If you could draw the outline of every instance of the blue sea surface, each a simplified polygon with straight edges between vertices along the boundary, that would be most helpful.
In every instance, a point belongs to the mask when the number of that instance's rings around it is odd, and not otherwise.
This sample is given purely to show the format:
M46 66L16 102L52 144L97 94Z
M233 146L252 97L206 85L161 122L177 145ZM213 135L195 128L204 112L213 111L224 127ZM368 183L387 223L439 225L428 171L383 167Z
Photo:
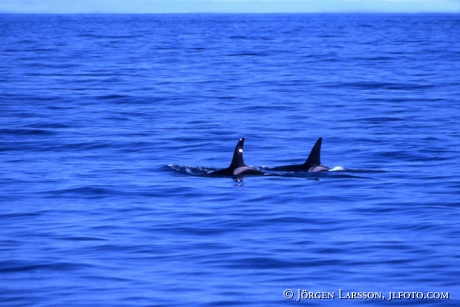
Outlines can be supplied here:
M0 23L0 306L447 306L460 306L460 14L236 14L140 15L3 15ZM261 169L304 162L318 137L323 137L321 161L333 171L321 173L282 173L236 179L208 177L208 170L228 167L237 141L245 137L245 164ZM383 299L342 298L352 292L381 292ZM417 297L392 299L390 292L417 292ZM330 292L335 298L310 297L305 293Z

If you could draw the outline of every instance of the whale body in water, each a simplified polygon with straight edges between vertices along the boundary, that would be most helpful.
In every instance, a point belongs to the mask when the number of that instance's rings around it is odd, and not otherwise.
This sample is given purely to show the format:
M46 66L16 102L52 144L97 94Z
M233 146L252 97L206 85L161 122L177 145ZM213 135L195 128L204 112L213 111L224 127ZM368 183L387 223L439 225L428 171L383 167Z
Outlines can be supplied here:
M214 176L229 176L236 177L246 175L264 175L264 172L258 170L250 167L244 164L243 155L244 138L241 138L236 145L231 163L229 167L209 173L209 175Z
M307 159L303 164L289 165L280 166L269 169L271 170L278 171L301 172L318 172L327 171L331 168L321 165L320 156L322 140L321 136L316 142L311 151Z

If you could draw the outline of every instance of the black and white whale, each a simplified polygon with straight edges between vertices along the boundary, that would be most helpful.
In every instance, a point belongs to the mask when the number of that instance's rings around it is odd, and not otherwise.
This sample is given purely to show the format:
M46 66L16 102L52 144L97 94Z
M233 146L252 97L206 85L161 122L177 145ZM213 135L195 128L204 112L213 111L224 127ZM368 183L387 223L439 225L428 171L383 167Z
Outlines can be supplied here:
M322 136L316 142L311 151L307 159L303 164L293 165L288 165L271 168L270 170L278 171L301 172L317 172L328 171L329 169L328 167L321 165L320 156L321 147L322 141Z
M246 175L264 175L264 173L254 168L252 168L244 164L243 155L244 138L241 138L236 145L231 163L229 167L224 169L219 170L209 173L209 175L216 176L232 176L234 177Z

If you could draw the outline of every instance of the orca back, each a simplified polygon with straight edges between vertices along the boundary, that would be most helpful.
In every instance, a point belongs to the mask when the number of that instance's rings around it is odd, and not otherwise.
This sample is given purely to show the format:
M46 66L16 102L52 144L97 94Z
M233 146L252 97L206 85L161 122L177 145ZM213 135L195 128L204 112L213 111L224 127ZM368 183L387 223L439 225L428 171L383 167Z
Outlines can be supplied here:
M329 169L329 168L322 166L320 156L321 151L322 137L320 137L316 142L311 151L307 159L303 164L295 165L288 165L276 167L272 168L272 170L279 171L302 172L316 172L325 171Z
M253 168L249 167L244 164L243 153L244 142L244 138L241 138L237 144L235 148L232 160L228 168L216 171L210 173L210 175L217 176L229 176L250 175L264 175L264 173L260 171Z

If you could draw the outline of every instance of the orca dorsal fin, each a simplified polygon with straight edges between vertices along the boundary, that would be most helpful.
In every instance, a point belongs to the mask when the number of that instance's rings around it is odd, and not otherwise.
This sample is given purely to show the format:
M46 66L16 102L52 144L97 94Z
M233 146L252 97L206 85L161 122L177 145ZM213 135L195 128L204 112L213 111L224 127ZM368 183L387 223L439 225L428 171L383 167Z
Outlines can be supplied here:
M311 165L315 166L317 165L321 165L320 156L321 147L322 141L322 137L319 137L312 149L309 156L308 157L304 164L305 165Z
M243 158L243 154L244 138L241 138L237 144L234 151L233 157L231 163L229 167L230 169L234 169L243 166L245 166Z

